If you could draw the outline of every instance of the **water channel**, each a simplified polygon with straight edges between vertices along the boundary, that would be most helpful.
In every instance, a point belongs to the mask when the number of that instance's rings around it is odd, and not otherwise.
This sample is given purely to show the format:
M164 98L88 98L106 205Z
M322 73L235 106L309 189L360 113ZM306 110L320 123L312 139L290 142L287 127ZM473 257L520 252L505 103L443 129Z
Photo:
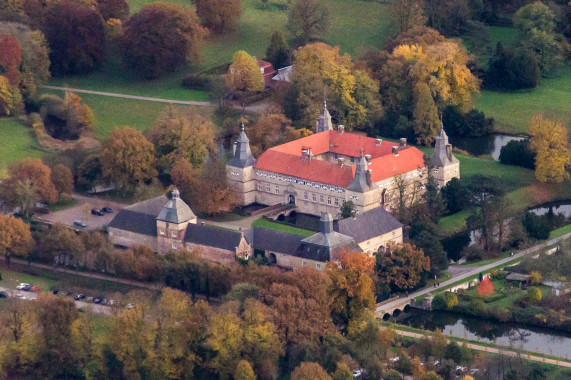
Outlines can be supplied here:
M437 328L442 330L445 334L460 338L494 344L508 348L518 349L566 358L571 358L571 332L547 329L494 321L443 311L427 311L413 308L408 313L402 313L395 319L391 318L392 322L417 328L422 328L433 331Z
M512 136L500 134L490 134L479 137L472 137L450 136L449 141L455 148L462 149L475 156L490 155L495 161L499 160L501 148L511 141L519 141L525 139L524 137Z

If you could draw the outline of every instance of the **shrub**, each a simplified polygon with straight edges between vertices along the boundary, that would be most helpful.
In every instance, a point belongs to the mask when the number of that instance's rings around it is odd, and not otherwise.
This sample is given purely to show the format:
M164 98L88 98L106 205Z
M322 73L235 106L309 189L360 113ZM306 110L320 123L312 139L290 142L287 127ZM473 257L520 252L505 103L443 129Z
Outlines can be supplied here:
M529 51L524 49L510 50L505 49L501 43L498 43L495 54L489 61L489 68L484 78L484 88L494 90L513 90L535 88L539 82L540 74L539 66L536 57Z
M548 239L550 231L550 227L547 219L537 215L531 212L527 212L524 216L522 223L526 230L529 236L538 240L543 240Z
M542 280L542 276L539 272L535 271L532 271L530 274L531 278L531 282L533 285L537 285L541 284Z
M490 280L488 276L484 277L483 278L478 287L477 290L478 295L485 297L487 297L493 294L494 292L494 288L493 284Z
M435 295L432 301L432 309L437 310L446 310L446 303L445 298L443 294L438 294L436 295Z
M513 140L511 141L501 148L499 160L502 164L519 166L531 169L535 169L535 160L536 154L530 149L529 144L529 139L517 141Z
M447 310L449 310L451 309L458 304L458 298L456 294L451 292L446 292L444 296L445 305Z
M491 271L490 275L491 279L496 280L498 280L505 279L507 274L506 273L506 272L502 270L495 269Z
M541 301L542 297L542 295L540 289L536 287L531 287L527 290L526 297L527 301L531 303L535 303Z
M208 91L209 87L211 84L211 77L202 74L194 73L189 75L188 75L183 78L182 83L183 87L185 87L189 89L194 90Z
M446 130L449 135L454 135L472 137L479 137L491 133L493 130L493 126L494 120L491 118L486 118L484 113L474 109L464 114L460 110L458 106L449 106L444 109L442 117Z

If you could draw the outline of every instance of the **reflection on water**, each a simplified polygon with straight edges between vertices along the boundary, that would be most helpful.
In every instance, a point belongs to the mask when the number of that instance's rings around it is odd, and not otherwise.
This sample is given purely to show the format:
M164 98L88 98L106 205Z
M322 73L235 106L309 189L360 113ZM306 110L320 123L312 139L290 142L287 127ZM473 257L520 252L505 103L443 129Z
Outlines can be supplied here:
M429 330L441 329L445 334L474 341L493 342L500 346L509 347L566 358L571 357L571 332L566 333L559 331L499 322L472 317L449 312L437 311L426 311L412 308L409 313L403 313L397 318L396 323Z
M501 149L504 146L510 141L514 140L519 141L524 139L524 137L519 137L496 134L493 134L480 137L470 137L450 136L449 139L450 143L455 147L466 151L475 156L487 155L491 155L494 160L498 160L500 155Z
M563 215L567 218L571 218L571 203L566 203L568 204L556 204L549 207L540 207L529 210L539 216L547 214L549 210L549 208L552 208L554 214L557 215Z

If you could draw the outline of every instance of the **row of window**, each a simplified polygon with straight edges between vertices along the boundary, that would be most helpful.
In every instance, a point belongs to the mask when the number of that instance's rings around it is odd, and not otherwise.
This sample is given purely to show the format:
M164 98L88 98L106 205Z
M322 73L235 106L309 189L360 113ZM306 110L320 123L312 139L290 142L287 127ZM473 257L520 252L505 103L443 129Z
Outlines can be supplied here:
M340 203L340 202L339 198L332 198L331 196L327 196L327 205L335 205L335 207L339 207ZM311 194L311 201L317 204L318 200L318 194L312 193ZM319 195L319 199L319 203L324 204L325 202L325 196L323 195ZM309 193L308 192L304 192L304 200L309 201L310 201Z
M270 179L274 179L286 182L298 184L330 191L337 191L338 193L342 193L346 190L340 187L317 183L300 179L279 175L274 174L270 172L267 173L262 171L256 171L256 175L261 177L265 177Z
M159 232L159 233L161 236L165 236L166 235L166 231L164 229L160 229ZM176 231L171 231L171 237L173 238L177 238L177 236L178 236Z
M262 183L258 182L257 187L258 191L261 191L272 192L272 186L272 185L268 183ZM280 186L278 185L274 185L274 189L273 192L276 194L280 194Z

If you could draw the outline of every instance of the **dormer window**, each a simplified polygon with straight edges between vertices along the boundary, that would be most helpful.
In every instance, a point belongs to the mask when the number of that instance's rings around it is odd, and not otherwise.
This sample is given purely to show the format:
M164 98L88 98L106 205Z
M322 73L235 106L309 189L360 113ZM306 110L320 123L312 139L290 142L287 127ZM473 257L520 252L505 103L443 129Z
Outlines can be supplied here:
M175 231L171 231L171 236L172 238L176 238L177 236L177 232Z
M172 243L171 247L173 248L171 249L177 250L178 248L178 247L177 243Z
M162 229L160 230L159 231L160 235L163 236L165 235L165 231L166 230Z

